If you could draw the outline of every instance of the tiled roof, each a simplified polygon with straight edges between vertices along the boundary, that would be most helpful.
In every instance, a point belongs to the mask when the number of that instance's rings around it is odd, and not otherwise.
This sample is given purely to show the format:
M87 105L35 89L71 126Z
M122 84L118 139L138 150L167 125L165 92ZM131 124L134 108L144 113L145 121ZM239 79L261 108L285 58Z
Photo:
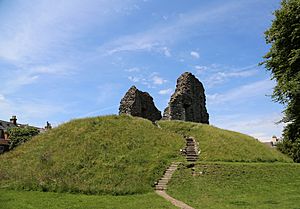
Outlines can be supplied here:
M6 130L11 127L18 127L16 125L10 122L5 121L1 120L0 121L0 130Z

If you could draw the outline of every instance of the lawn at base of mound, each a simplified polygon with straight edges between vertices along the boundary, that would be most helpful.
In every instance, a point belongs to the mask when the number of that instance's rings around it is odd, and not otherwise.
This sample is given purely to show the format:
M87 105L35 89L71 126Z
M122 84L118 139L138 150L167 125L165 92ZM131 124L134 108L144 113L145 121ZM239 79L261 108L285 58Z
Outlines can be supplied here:
M274 161L283 162L292 162L292 159L284 155L275 149L268 147L254 138L247 135L236 132L231 131L218 128L210 125L197 123L177 121L160 121L159 123L162 128L179 134L183 136L191 136L195 138L199 145L201 152L199 160L204 161L216 161L239 162L276 162Z
M124 116L110 116L80 119L71 121L40 135L11 151L0 156L1 167L0 168L0 188L8 188L30 190L64 192L92 194L111 194L115 195L138 194L148 193L154 190L154 183L162 176L165 169L174 161L182 159L179 150L184 147L185 141L180 135L164 130L159 129L148 120L122 115Z
M176 171L171 180L168 187L167 193L175 198L185 202L195 208L204 208L221 209L225 208L236 209L240 208L253 209L267 209L271 208L278 209L300 209L300 164L284 163L206 163L202 162L197 164L194 168L195 172L193 176L191 168L187 168L183 165Z
M22 191L18 191L6 190L0 189L0 209L68 209L126 209L159 209L175 209L177 208L154 193L150 193L139 195L117 196L107 196L109 195L102 196L92 195L70 194L62 193L42 192Z

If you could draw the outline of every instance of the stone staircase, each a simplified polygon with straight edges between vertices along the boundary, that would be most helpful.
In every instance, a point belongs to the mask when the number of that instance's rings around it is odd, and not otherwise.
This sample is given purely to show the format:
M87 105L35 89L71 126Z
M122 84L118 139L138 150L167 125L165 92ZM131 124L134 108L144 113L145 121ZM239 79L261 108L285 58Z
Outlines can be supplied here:
M173 174L176 170L177 169L179 164L181 163L179 162L173 162L167 169L164 174L162 178L159 180L155 186L155 190L166 190L167 186L167 185Z
M194 162L198 160L199 156L199 152L198 148L197 143L194 139L195 138L189 137L187 137L186 140L186 146L185 150L186 158L188 162Z

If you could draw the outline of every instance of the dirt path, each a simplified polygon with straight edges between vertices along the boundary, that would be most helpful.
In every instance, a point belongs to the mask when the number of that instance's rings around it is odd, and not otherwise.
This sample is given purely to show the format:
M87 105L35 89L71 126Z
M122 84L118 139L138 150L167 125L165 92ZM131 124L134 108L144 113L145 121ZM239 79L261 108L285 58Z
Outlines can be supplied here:
M155 192L159 195L164 198L168 201L172 203L174 205L182 209L194 209L194 208L188 205L183 202L176 199L168 195L165 191L161 190L156 190Z

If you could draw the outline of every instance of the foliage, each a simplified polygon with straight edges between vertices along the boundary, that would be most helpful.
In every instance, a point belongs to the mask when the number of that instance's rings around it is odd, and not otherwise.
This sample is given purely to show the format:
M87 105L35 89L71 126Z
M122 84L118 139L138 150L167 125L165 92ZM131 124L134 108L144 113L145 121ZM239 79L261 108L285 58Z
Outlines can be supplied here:
M201 152L200 156L200 160L205 161L216 161L239 162L273 162L277 161L284 162L291 162L291 159L274 149L268 147L263 144L255 139L249 136L239 133L231 131L220 129L209 125L196 123L177 121L160 121L159 123L162 128L179 134L183 136L193 136L198 141Z
M140 195L120 196L111 196L107 195L103 196L93 195L71 194L46 192L26 191L0 190L0 209L68 209L125 209L170 209L175 209L177 208L154 193L149 193Z
M39 134L39 130L36 128L28 126L24 127L16 127L10 128L8 129L9 139L9 149L12 149L29 140L33 137Z
M154 182L162 176L164 171L171 162L182 158L179 151L184 145L184 141L181 136L158 128L149 121L144 119L127 116L107 116L74 120L39 135L11 152L9 152L0 157L1 164L0 171L0 188L7 186L11 188L32 190L47 191L69 192L91 194L108 194L119 195L143 193L153 191Z
M286 139L281 142L277 144L277 149L281 151L281 152L286 154L290 156L294 161L295 162L300 163L300 139L298 139L293 142L289 140Z
M193 167L195 175L191 175L192 170L184 166L180 167L174 174L168 187L168 193L177 199L185 202L195 208L208 208L221 209L225 208L236 209L240 208L249 209L266 209L270 208L275 209L282 209L299 208L300 202L299 194L300 192L300 165L293 163L206 163L202 162Z
M266 42L271 45L270 51L264 56L265 60L263 63L268 70L272 72L272 78L277 82L272 95L274 100L286 105L285 115L282 121L287 123L283 134L285 139L289 140L293 143L300 138L300 66L300 0L282 0L282 6L279 10L275 11L275 19L269 29L265 32L266 38ZM299 162L300 158L293 158ZM288 153L292 154L291 149ZM294 151L299 152L299 149ZM298 147L296 145L292 147Z

